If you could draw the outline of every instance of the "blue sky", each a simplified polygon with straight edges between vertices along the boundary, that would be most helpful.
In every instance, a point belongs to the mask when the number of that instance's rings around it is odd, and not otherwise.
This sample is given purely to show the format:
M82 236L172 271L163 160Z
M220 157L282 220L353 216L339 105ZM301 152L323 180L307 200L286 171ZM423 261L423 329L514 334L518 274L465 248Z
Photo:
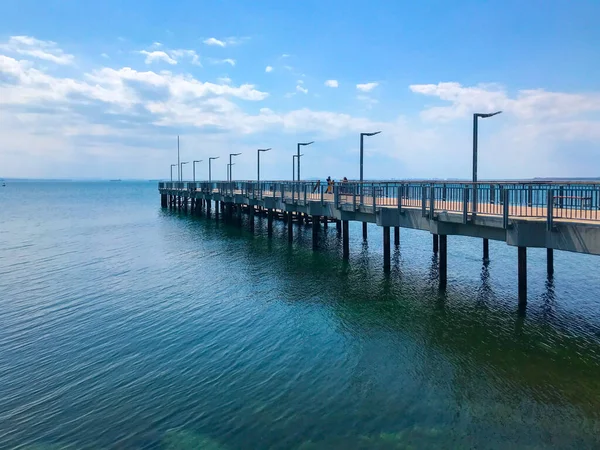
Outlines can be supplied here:
M470 177L472 113L501 109L505 113L480 123L480 179L501 179L537 176L598 176L600 172L600 1L436 1L408 2L306 1L302 2L186 1L73 2L20 0L2 2L0 13L0 177L168 178L170 164L176 160L176 135L180 134L183 160L221 156L213 172L224 178L227 153L242 151L234 169L235 178L255 178L257 147L274 147L262 159L261 178L289 178L296 141L316 140L303 154L303 177L358 177L358 134L362 131L384 131L366 142L365 178ZM199 166L199 176L206 176L206 167Z

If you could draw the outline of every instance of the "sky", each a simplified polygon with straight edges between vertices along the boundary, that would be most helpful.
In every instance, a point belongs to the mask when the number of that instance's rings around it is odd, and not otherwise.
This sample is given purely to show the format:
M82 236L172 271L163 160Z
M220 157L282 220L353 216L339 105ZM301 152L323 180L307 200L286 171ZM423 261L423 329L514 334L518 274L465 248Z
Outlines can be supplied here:
M177 162L177 135L182 161L203 160L196 165L196 178L207 179L207 159L213 156L213 178L225 178L229 154L240 152L233 168L234 179L256 179L257 149L271 147L271 152L261 154L261 179L290 179L297 142L315 141L302 149L302 178L359 178L359 133L381 131L379 135L365 138L364 179L471 178L473 113L504 112L479 122L479 180L539 177L600 177L600 0L383 1L329 0L282 1L186 0L175 2L142 0L92 2L8 0L0 1L0 177L53 178L113 178L170 179L170 165ZM192 178L191 163L183 168L184 179Z

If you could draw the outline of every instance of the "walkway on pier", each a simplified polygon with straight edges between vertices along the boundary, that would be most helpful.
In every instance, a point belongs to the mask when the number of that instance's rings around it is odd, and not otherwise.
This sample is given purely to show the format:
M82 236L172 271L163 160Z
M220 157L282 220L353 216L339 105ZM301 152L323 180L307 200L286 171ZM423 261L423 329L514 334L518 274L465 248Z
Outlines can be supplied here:
M525 304L527 296L526 248L531 247L547 248L548 273L553 274L553 249L600 255L600 183L556 182L503 182L470 183L427 181L403 181L351 182L335 183L331 186L316 182L264 181L235 181L231 182L207 182L159 183L162 206L191 204L193 208L205 204L208 210L215 201L215 213L219 212L219 201L224 212L230 217L234 208L240 213L243 208L253 215L258 210L267 212L271 232L274 213L279 211L288 224L288 238L293 238L292 217L309 218L313 224L313 237L317 237L320 222L335 221L343 237L343 252L345 259L349 256L348 221L359 221L363 223L363 238L367 238L367 223L375 223L383 228L384 246L384 269L390 270L390 227L394 227L394 241L399 242L399 229L403 227L429 231L433 236L434 251L439 252L439 267L440 287L445 288L447 277L447 235L469 236L483 239L483 258L489 258L489 239L504 241L509 245L518 247L519 302Z

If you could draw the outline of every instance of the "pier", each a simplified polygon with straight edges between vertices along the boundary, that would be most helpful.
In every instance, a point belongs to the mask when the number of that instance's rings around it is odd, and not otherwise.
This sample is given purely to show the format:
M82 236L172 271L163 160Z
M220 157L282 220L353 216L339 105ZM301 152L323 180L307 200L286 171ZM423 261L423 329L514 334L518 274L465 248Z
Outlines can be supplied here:
M337 182L330 184L314 181L296 181L160 182L161 207L185 209L198 214L214 212L216 219L221 214L230 221L244 213L250 216L250 229L254 230L254 215L261 214L267 215L268 235L272 237L273 219L280 219L286 223L288 240L293 241L294 223L312 224L313 248L318 249L319 229L334 223L342 238L344 259L349 259L349 221L362 222L363 239L368 239L367 222L381 227L383 235L383 265L385 272L391 269L391 229L394 229L394 245L399 245L402 227L430 232L432 236L432 251L438 255L440 289L445 289L447 284L448 235L468 236L482 240L482 259L489 260L489 240L502 241L517 248L518 285L518 303L525 306L527 300L527 248L547 248L547 276L552 277L554 273L554 250L600 255L600 182L538 182L490 181L478 183L448 182L434 180L416 181L402 181Z

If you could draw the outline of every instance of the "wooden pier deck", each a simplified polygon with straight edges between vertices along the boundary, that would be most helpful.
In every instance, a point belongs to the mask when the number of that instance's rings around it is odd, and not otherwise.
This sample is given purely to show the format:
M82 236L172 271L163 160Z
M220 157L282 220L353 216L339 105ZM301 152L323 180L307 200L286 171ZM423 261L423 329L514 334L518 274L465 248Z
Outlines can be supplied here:
M176 207L210 212L214 203L215 216L222 212L229 219L235 209L239 215L243 210L252 215L262 211L267 215L269 235L272 235L272 223L276 210L288 224L288 240L293 240L293 219L313 223L313 243L317 246L319 226L334 221L343 239L343 258L349 258L348 221L363 222L363 238L367 239L367 223L374 223L383 228L384 254L384 270L390 270L390 228L394 228L394 243L398 245L400 227L429 231L433 236L433 251L439 254L439 282L442 290L447 284L447 235L469 236L483 240L483 259L489 258L489 239L501 241L518 248L518 270L519 304L524 305L527 300L527 247L547 248L547 266L549 277L554 273L553 250L559 250L600 255L600 183L562 182L494 182L476 183L443 182L434 181L388 181L335 183L275 181L181 182L159 183L162 207Z

